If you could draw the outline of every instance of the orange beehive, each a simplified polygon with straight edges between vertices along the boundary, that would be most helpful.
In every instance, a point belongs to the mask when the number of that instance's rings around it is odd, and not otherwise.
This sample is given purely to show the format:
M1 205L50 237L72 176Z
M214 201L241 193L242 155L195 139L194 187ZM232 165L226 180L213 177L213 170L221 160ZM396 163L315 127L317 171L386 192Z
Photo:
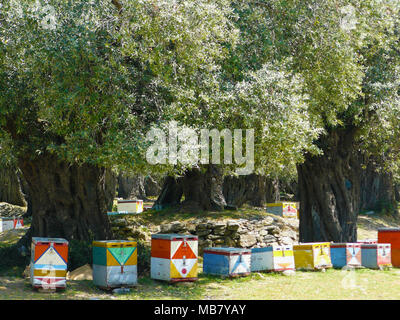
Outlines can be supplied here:
M400 267L400 228L381 228L383 229L378 229L378 243L390 243L391 245L391 257L392 265L395 267Z

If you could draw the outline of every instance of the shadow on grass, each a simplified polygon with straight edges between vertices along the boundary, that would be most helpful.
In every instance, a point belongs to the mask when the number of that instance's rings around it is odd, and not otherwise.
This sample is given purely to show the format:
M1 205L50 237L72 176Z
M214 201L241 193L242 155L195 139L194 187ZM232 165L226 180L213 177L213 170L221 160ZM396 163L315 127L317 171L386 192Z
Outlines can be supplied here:
M400 218L391 215L383 214L375 214L370 216L368 215L359 215L357 221L358 227L367 230L372 231L376 231L380 228L395 227L399 227L400 223Z
M178 220L181 221L204 218L209 219L235 219L246 218L261 219L273 214L266 213L266 211L262 209L246 208L246 207L235 210L211 211L203 211L189 212L181 210L178 208L172 208L174 207L156 211L158 210L152 209L148 210L138 215L130 218L141 220L144 223L159 224L166 223Z

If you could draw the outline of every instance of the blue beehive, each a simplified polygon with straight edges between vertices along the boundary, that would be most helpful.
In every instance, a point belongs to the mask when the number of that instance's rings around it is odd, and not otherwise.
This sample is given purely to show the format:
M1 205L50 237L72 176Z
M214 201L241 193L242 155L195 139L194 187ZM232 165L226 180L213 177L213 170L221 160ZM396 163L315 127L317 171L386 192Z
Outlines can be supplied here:
M216 275L227 276L248 275L251 271L251 250L247 249L227 247L215 247L213 248L205 248L203 251L203 273Z
M331 243L330 247L331 251L331 258L332 264L334 268L342 268L346 266L349 267L361 267L361 243Z
M361 246L362 252L361 256L362 260L362 266L367 267L365 268L380 269L386 267L392 267L391 260L391 245L389 244L377 243L379 244L362 244Z

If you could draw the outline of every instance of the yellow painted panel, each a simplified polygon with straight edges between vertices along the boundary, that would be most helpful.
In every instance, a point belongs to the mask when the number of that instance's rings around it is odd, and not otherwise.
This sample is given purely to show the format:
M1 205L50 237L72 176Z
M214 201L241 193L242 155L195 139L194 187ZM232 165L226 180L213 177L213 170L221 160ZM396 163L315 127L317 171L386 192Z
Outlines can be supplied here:
M198 263L196 262L190 271L187 276L187 278L196 278L198 275Z
M33 271L33 275L36 277L66 277L66 275L67 271L65 270L44 269L36 269Z
M294 249L294 255L295 265L296 269L314 269L314 264L313 253L312 249Z
M115 259L111 253L107 249L106 253L107 257L107 266L120 266L121 264Z
M284 251L280 250L278 251L273 251L273 256L275 257L292 256L293 256L293 250L286 250Z
M176 268L172 261L170 263L170 277L173 278L182 278L181 274L179 272Z
M132 254L128 259L125 264L126 265L137 265L137 247L134 252Z

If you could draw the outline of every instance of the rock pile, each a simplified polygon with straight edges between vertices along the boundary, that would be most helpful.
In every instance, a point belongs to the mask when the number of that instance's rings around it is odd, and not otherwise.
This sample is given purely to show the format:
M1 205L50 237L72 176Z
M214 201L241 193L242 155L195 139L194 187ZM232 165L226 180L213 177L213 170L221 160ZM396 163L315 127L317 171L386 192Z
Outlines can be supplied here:
M200 255L205 247L222 246L227 246L247 248L264 247L268 245L275 244L281 245L298 243L298 220L294 219L282 218L278 216L270 215L258 218L240 219L214 220L210 219L197 219L186 222L176 221L158 226L143 226L136 222L130 224L125 217L116 219L112 222L113 230L118 236L138 240L150 241L152 233L168 233L191 234L199 236L199 247Z
M0 217L21 217L25 214L27 209L25 207L21 207L16 205L14 205L4 202L0 202Z

